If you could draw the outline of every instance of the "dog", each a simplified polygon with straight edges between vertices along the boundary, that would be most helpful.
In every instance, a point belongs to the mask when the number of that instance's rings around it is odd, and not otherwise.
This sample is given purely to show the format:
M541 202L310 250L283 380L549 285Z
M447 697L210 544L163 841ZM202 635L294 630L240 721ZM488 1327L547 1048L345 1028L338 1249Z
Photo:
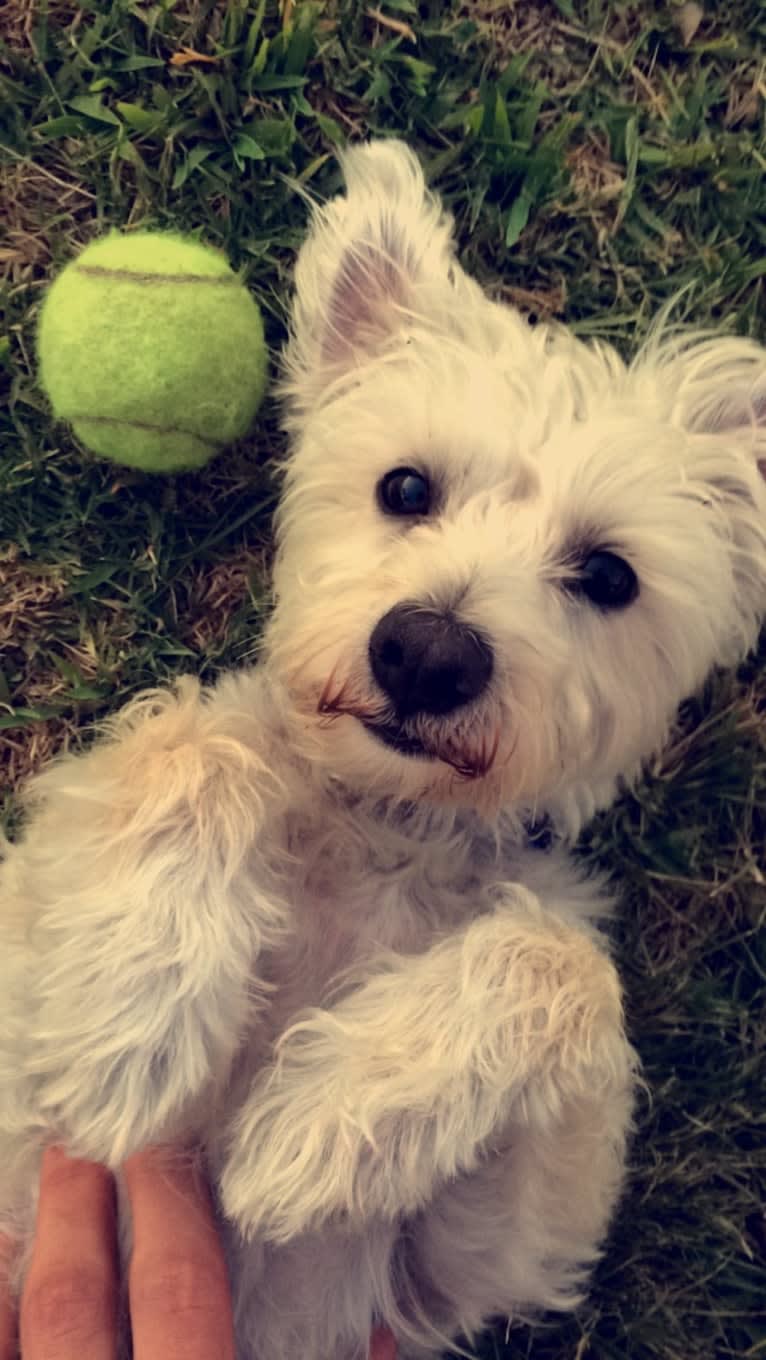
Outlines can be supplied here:
M604 929L611 893L571 858L566 845L663 744L680 703L714 667L741 659L756 640L766 597L766 354L751 339L679 334L662 318L632 362L489 300L457 263L451 222L408 148L393 139L354 146L343 155L345 193L316 210L298 261L283 390L290 449L278 518L273 610L258 663L203 690L191 677L129 703L90 752L55 762L30 784L24 835L4 852L0 933L0 1211L4 1226L30 1236L41 1149L53 1139L114 1169L143 1145L171 1140L202 1146L221 1206L241 1360L363 1360L374 1322L394 1331L403 1360L436 1355L456 1337L474 1338L489 1318L571 1308L582 1296L623 1184L639 1070ZM529 828L546 821L553 843L538 849Z

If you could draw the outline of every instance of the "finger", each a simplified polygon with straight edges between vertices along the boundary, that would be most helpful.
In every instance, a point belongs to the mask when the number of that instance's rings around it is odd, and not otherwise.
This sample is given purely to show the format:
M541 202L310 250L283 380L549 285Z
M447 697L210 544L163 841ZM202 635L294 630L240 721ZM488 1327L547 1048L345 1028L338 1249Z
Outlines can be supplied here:
M387 1327L376 1327L372 1334L369 1351L369 1360L396 1360L397 1352L396 1342L392 1332Z
M59 1149L47 1149L43 1160L34 1244L30 1266L22 1296L20 1322L21 1346L24 1360L116 1360L117 1276L114 1187L107 1170L91 1163L70 1159Z
M9 1278L14 1252L13 1240L0 1233L0 1360L14 1360L16 1352L16 1332L15 1311L12 1303Z
M133 1220L133 1249L129 1277L130 1308L135 1360L234 1360L233 1321L227 1272L209 1191L200 1172L184 1154L158 1148L131 1158L124 1169Z

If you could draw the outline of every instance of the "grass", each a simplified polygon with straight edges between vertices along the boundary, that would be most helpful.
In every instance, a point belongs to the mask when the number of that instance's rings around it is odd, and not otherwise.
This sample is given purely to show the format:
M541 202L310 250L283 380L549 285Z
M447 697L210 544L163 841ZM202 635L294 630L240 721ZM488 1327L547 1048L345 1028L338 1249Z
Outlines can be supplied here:
M0 768L2 819L12 827L15 789L28 772L139 688L192 668L207 678L250 654L266 604L273 461L283 449L275 410L267 402L254 435L200 474L159 481L90 461L51 416L35 382L34 329L44 285L77 248L110 225L189 228L226 251L259 298L273 347L283 338L291 265L306 219L296 185L322 196L338 185L334 147L367 132L399 132L417 147L455 214L465 262L496 294L539 316L562 315L583 335L600 333L629 349L654 310L684 284L693 319L764 337L766 11L759 0L724 0L708 8L640 0L464 0L297 3L98 0L5 0L0 9ZM589 1302L575 1319L531 1331L498 1325L480 1351L494 1360L745 1360L766 1355L766 967L764 845L766 798L766 670L762 654L734 676L717 677L682 713L676 738L636 792L590 830L582 851L618 874L626 892L618 932L631 1024L651 1089L635 1142L633 1180Z

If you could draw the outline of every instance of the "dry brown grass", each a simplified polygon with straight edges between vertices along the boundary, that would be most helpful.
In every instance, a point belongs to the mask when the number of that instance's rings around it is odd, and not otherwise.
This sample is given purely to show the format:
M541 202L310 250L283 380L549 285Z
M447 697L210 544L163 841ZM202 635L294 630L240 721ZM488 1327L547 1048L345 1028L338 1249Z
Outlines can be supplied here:
M9 702L28 708L49 705L67 686L62 674L53 667L40 668L40 648L57 636L62 603L66 592L68 573L64 567L44 569L24 561L18 552L10 549L0 559L0 674L7 692L1 695L0 716ZM61 716L32 721L10 730L0 730L0 788L13 791L65 746L76 727L76 720ZM88 656L71 648L73 662L85 675L88 665ZM24 678L7 691L7 674L20 674Z
M0 278L12 288L40 287L47 281L51 264L51 243L59 223L74 251L85 243L98 231L94 216L95 195L69 173L61 172L20 160L3 166L0 172Z
M39 0L0 0L0 33L8 47L16 51L36 55L35 30L44 14L47 25L52 28L62 28L73 26L75 32L85 19L85 10L73 0L46 0L44 11Z
M234 616L251 602L253 582L262 580L264 575L263 555L247 550L226 561L193 571L188 582L183 584L183 607L178 619L178 635L201 656L225 648Z
M492 51L492 67L502 69L515 54L530 51L540 53L560 51L563 45L559 29L562 13L551 0L536 0L532 3L522 0L464 0L458 11L474 23Z
M119 599L105 596L95 621L80 620L71 588L77 581L79 561L48 567L24 557L17 548L6 548L0 555L0 714L10 710L31 715L14 730L0 731L0 788L13 795L28 776L69 743L73 733L86 724L89 709L101 707L97 702L73 702L72 692L104 680L105 674L119 672L121 661L130 655L135 618ZM258 583L265 577L264 553L246 549L228 559L205 567L193 563L171 583L164 606L175 637L196 654L199 664L223 654L236 629L242 630L242 617L257 612Z

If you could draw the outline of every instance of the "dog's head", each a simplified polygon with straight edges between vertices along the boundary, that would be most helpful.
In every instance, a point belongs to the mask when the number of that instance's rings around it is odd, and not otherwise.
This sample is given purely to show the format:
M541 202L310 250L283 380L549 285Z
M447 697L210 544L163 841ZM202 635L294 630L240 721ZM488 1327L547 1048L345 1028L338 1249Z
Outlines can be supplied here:
M449 219L426 189L416 160L401 144L390 142L355 148L343 158L348 192L317 212L297 266L293 335L287 357L288 424L294 441L278 525L277 606L268 636L268 658L280 675L315 760L349 786L386 796L554 811L572 824L611 798L618 776L630 776L662 741L680 700L698 686L711 666L740 656L753 644L766 600L766 490L759 468L766 459L766 354L746 339L676 338L659 329L629 367L607 347L586 347L563 331L528 326L514 310L491 303L453 260Z

